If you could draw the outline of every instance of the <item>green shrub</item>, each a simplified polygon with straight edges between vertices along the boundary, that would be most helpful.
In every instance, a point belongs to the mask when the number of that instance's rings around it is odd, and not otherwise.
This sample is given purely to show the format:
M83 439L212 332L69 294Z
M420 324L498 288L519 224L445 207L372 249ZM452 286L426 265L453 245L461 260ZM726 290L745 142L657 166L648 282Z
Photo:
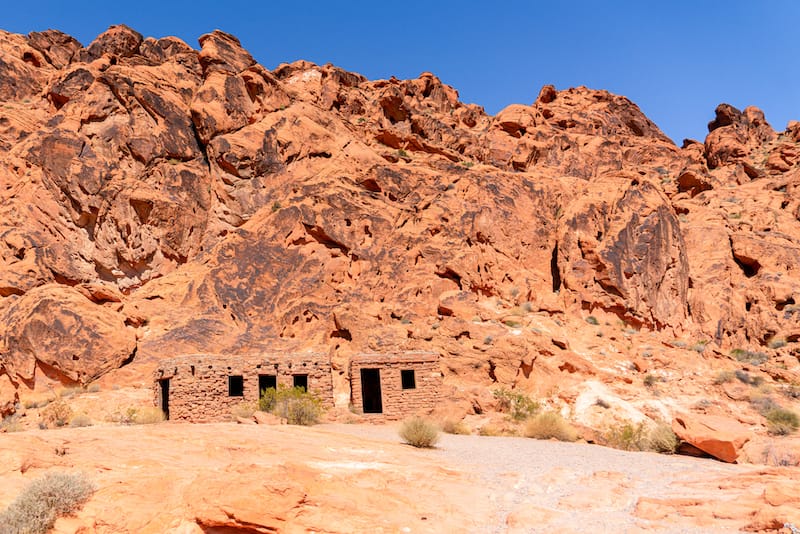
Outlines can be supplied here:
M593 316L588 316L585 320L587 321L586 322L592 325L599 325L599 322L597 318Z
M418 448L431 448L435 445L439 438L439 432L437 427L432 423L420 417L414 417L403 422L399 432L400 437L408 444Z
M289 424L309 426L317 423L322 413L322 402L317 396L301 387L290 388L280 385L277 389L273 388L266 389L259 400L259 410L267 411L287 420Z
M778 407L772 409L765 414L767 421L767 427L770 434L777 435L786 435L792 433L800 427L800 418L795 412Z
M622 450L633 451L647 451L667 453L673 453L677 447L678 440L670 426L661 422L647 425L644 421L637 424L626 423L612 427L604 434L605 445Z
M58 517L68 515L77 510L86 502L95 490L94 484L81 474L50 473L30 483L0 516L0 529L5 534L44 534L50 530Z
M560 441L564 441L571 442L576 440L578 436L577 430L566 420L561 415L554 411L545 411L534 416L525 423L524 436L539 439L549 439L554 438Z
M525 420L536 413L540 409L540 404L526 395L505 389L501 387L493 392L494 397L498 400L498 406L501 412L509 413L514 420L519 421Z

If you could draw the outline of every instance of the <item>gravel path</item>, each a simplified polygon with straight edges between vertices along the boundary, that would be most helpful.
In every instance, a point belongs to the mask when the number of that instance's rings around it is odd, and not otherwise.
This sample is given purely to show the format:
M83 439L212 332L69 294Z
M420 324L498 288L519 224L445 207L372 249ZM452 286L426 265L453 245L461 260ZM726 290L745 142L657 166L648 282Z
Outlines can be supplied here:
M712 497L720 499L719 488L714 486L714 480L757 468L720 463L713 460L639 452L627 452L594 445L535 440L530 438L466 436L442 434L436 449L422 452L440 457L443 466L470 474L488 489L497 514L487 520L485 532L505 532L516 524L518 532L607 532L622 533L648 531L670 533L738 532L720 525L697 527L686 518L674 516L659 522L645 521L634 516L633 512L640 497L696 499L710 498L710 491L717 491ZM397 426L327 424L320 426L330 431L382 441L398 442ZM547 519L546 526L536 527L537 518ZM710 484L697 484L700 479Z

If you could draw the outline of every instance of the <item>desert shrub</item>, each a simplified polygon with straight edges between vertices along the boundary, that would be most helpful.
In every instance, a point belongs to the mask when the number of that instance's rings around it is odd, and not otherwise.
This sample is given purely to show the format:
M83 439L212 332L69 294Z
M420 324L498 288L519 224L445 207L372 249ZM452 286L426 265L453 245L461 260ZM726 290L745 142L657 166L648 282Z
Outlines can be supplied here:
M59 399L47 405L41 412L41 421L44 426L48 428L61 427L67 424L70 420L73 414L72 411L65 401Z
M659 421L655 426L651 426L647 431L644 443L644 450L670 454L675 452L678 445L678 439L670 425Z
M146 424L153 424L161 422L165 420L164 414L160 408L151 406L145 407L132 407L127 410L122 422L128 424L135 424L139 425Z
M418 448L431 448L435 445L439 438L439 432L437 427L432 423L420 417L415 417L405 420L402 424L399 433L400 437L408 444Z
M599 322L597 318L593 316L589 316L585 319L588 324L593 325L599 325Z
M101 388L99 384L94 383L94 384L89 385L86 390L87 392L94 393L98 392L102 389Z
M732 357L741 362L749 363L755 365L760 365L767 361L768 357L764 352L755 352L743 349L735 349L730 352Z
M486 437L493 437L502 436L504 433L500 427L493 424L486 424L478 429L478 435Z
M719 372L716 376L714 380L714 384L718 385L730 382L734 379L734 373L728 370L724 370Z
M643 384L647 387L652 387L661 379L656 375L651 373L647 373L643 379Z
M502 388L493 391L494 397L498 400L498 404L500 411L510 414L513 420L521 421L526 419L535 414L540 408L540 404L526 395Z
M23 405L25 409L32 409L41 408L45 407L53 401L50 399L41 399L39 400L26 400Z
M65 399L73 397L80 394L85 390L79 387L69 387L61 390L58 394L59 397Z
M733 375L740 381L745 384L756 386L760 385L763 381L762 377L750 375L749 373L743 370L736 370Z
M795 412L782 408L778 407L770 410L765 414L767 421L767 427L770 434L777 435L786 435L792 433L800 427L800 418Z
M772 349L777 349L786 346L787 342L785 339L781 338L772 338L768 343L768 347Z
M320 398L300 387L289 388L281 385L276 389L272 388L266 389L259 400L259 410L270 412L282 418L286 419L289 424L309 426L317 423L322 413L322 403Z
M83 474L51 473L31 482L0 516L0 522L3 534L43 534L50 530L58 517L70 514L80 508L89 498L95 490L94 484Z
M18 432L24 429L23 428L16 413L11 415L7 416L0 421L0 431L11 432Z
M678 440L670 426L661 422L649 425L644 422L634 424L629 422L609 428L604 437L607 445L614 448L631 451L649 451L667 453L673 453L677 447Z
M69 421L69 426L74 428L79 427L86 427L92 425L92 421L90 417L86 414L78 414L71 418L70 423Z
M231 410L231 415L235 418L242 418L247 419L252 418L253 414L258 410L259 406L258 402L248 401L244 401L240 403L235 405Z
M545 411L534 416L525 423L524 436L539 439L549 439L554 438L560 441L566 441L571 442L576 440L578 436L577 430L571 424L555 411Z
M472 433L469 428L463 421L459 421L451 419L447 419L442 422L441 427L442 431L449 434L464 435L468 435Z

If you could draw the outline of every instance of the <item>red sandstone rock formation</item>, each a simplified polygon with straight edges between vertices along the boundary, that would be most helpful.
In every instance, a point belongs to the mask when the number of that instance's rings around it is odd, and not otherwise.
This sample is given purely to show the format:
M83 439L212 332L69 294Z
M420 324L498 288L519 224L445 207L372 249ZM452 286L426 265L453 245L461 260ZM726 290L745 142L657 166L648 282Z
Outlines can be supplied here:
M413 80L370 80L337 68L298 62L267 71L230 35L217 31L201 37L199 52L177 38L147 39L127 27L116 25L85 47L56 30L23 36L0 32L0 350L0 411L10 412L21 388L33 388L38 374L83 384L129 361L147 374L157 360L185 352L247 353L267 349L308 347L332 353L335 392L347 392L347 358L361 350L415 349L439 352L452 402L464 411L481 410L484 388L500 384L574 403L586 378L599 379L623 396L642 393L640 373L657 371L676 376L703 375L706 385L734 347L766 352L765 375L788 382L800 379L798 362L800 271L800 126L776 134L758 109L719 105L704 144L688 141L679 149L627 98L581 87L560 91L547 85L531 105L511 105L492 118L477 106L460 103L457 92L428 72ZM697 382L664 379L680 404L696 401ZM706 342L697 352L673 343L675 338ZM599 316L601 332L583 318Z

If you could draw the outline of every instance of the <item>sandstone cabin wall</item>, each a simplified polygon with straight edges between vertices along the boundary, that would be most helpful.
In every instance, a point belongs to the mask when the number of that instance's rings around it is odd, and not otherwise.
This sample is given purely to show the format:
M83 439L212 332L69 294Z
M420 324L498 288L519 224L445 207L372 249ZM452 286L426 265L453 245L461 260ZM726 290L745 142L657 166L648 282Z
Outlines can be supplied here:
M168 401L169 419L199 423L231 420L233 407L243 402L256 402L259 397L259 375L274 375L278 386L293 387L295 375L307 375L308 389L320 397L325 408L333 408L333 390L331 368L328 358L319 354L275 354L241 357L229 357L204 354L180 356L162 361L154 373L153 388L155 405L162 407L162 382L168 380ZM436 353L360 354L351 359L351 402L356 412L362 412L363 405L361 369L378 369L380 380L380 395L381 412L364 414L370 418L388 420L398 419L411 415L431 413L439 399L442 377ZM229 396L229 380L231 376L242 376L242 396ZM413 372L413 387L403 388L402 371Z
M438 362L439 356L434 353L413 353L383 354L364 354L356 356L351 360L350 368L351 380L351 401L354 409L361 414L363 406L361 369L378 369L380 374L382 413L364 414L369 417L392 420L414 415L428 414L434 409L439 399L442 382L442 375ZM403 370L414 371L415 388L403 389L401 374Z
M331 368L327 357L317 354L271 354L262 356L230 357L210 355L186 355L162 361L155 373L154 380L154 401L157 406L162 406L161 380L169 380L169 419L196 422L209 422L230 420L233 407L243 402L256 402L259 398L259 375L275 375L278 386L292 387L294 375L308 375L308 390L321 397L324 408L333 407ZM228 376L241 376L243 380L243 396L229 396Z

